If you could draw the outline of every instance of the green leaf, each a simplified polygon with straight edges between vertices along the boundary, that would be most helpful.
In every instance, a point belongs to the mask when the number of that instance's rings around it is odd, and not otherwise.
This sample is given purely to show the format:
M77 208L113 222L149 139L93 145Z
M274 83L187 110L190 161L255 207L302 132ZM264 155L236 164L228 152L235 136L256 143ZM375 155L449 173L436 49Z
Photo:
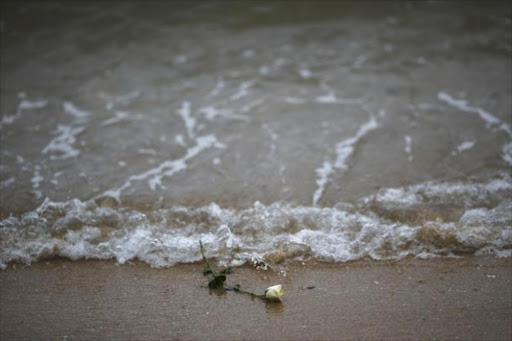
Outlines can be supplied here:
M209 274L212 274L212 271L209 269L205 268L204 270L203 268L203 275L205 275L205 276Z
M219 275L214 278L214 279L210 281L208 285L210 289L222 288L226 280L226 276L224 275Z

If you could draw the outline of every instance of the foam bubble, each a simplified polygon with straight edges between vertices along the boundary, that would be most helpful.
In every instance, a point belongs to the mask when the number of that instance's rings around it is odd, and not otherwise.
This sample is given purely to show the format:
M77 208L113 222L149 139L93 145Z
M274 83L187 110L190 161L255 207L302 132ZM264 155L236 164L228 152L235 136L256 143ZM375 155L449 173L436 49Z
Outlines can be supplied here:
M405 205L403 204L409 205L414 204L418 202L418 197L414 190L412 191L408 191L403 188L389 188L379 192L374 198L376 201L381 202L398 204Z
M144 212L124 208L116 209L98 206L92 201L85 202L75 199L65 202L53 202L47 198L36 210L17 217L11 216L0 222L0 267L11 261L30 262L47 256L63 256L72 259L116 259L120 264L136 258L156 267L169 266L178 263L199 261L201 258L198 245L200 239L205 244L208 257L215 257L223 264L250 262L255 264L276 263L289 259L331 261L346 261L369 257L373 259L400 259L411 255L422 258L445 256L469 252L479 255L490 254L498 257L509 256L512 246L512 201L506 199L499 205L489 209L487 199L478 192L487 192L493 199L504 198L510 193L510 186L496 180L488 183L476 184L425 183L406 188L383 190L369 201L363 201L355 206L346 204L330 208L295 206L279 202L267 206L257 202L251 207L238 211L222 208L213 203L199 208L176 207ZM435 217L417 224L410 224L391 219L387 213L373 208L375 203L416 205L417 210L427 209L431 198L443 203L453 197L454 193L469 197L470 201L460 216L449 221Z

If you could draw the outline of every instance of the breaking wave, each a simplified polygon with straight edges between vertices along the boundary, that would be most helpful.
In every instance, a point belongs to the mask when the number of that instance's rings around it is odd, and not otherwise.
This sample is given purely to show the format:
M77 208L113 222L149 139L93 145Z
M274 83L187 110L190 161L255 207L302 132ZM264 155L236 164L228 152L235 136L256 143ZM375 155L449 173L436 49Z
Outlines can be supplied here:
M124 207L100 207L94 200L82 201L75 199L64 202L54 202L47 198L36 210L17 216L11 216L0 222L0 267L5 268L9 262L16 261L28 263L41 259L59 256L71 259L116 259L120 264L137 259L156 267L163 267L200 260L199 239L205 244L208 256L216 258L222 265L237 265L249 262L263 266L276 264L288 260L340 262L368 258L379 260L397 260L410 256L423 258L428 257L451 256L464 253L479 255L488 254L500 257L510 257L512 253L512 184L509 177L482 183L440 183L430 182L407 187L383 189L354 203L340 203L332 207L294 206L284 202L278 202L267 205L257 202L252 207L241 210L222 208L215 203L197 208L179 206L144 212Z

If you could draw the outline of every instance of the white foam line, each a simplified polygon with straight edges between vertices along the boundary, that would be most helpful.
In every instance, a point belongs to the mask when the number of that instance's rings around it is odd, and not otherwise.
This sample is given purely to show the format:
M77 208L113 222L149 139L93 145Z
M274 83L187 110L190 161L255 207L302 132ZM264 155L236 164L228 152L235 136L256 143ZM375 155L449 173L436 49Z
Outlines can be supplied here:
M438 99L445 102L454 107L460 110L465 112L476 113L485 121L490 125L493 124L497 124L501 122L498 118L481 108L469 106L465 100L460 99L456 99L452 97L448 94L444 92L438 92Z
M292 104L302 104L306 102L306 100L301 98L291 97L284 97L284 101L287 103Z
M73 116L74 117L78 120L82 121L87 119L90 115L91 114L87 111L79 109L71 102L64 102L63 104L63 108L65 112Z
M31 181L34 191L34 193L36 197L36 199L38 199L42 197L42 194L40 190L39 192L40 183L45 179L40 175L39 171L40 167L38 166L35 167L33 178L32 176Z
M141 92L136 90L123 95L116 96L114 100L116 104L117 103L118 103L122 105L129 105L134 99L138 98L141 94Z
M38 109L45 107L47 104L47 100L31 101L26 100L22 100L20 104L19 105L19 109L23 110L27 110Z
M315 101L318 103L331 104L361 104L361 101L358 99L352 99L340 98L336 96L334 92L331 91L326 95L316 97Z
M360 127L357 132L354 136L338 143L336 146L336 152L337 156L334 165L337 168L341 169L345 169L348 167L345 163L348 157L353 153L355 144L369 132L377 128L378 124L375 118L371 116L371 119Z
M320 96L316 97L316 102L321 103L337 103L337 99L333 91L328 94L323 96Z
M6 115L2 117L2 121L0 122L0 126L3 125L10 125L16 120L20 118L23 111L26 110L40 109L46 106L48 102L47 100L30 101L25 99L24 99L18 104L18 105L16 113L12 115ZM19 96L22 98L24 98L24 97Z
M112 101L107 102L106 107L107 111L113 109L115 105L119 104L123 106L127 106L128 105L135 99L139 97L141 93L138 91L134 91L123 95L116 96Z
M225 86L224 80L221 77L216 84L214 88L208 95L208 97L212 97L217 96L220 92Z
M313 196L313 206L320 200L326 184L328 183L330 175L334 173L335 169L345 170L349 167L346 164L346 160L353 154L355 145L369 132L377 128L378 124L375 118L372 116L369 121L363 124L358 130L355 135L336 144L335 153L336 151L336 158L333 165L330 161L324 161L322 167L316 169L317 179L317 189Z
M105 107L107 110L111 110L118 104L125 106L129 105L133 100L137 98L141 95L141 91L133 91L128 93L120 95L113 97L110 95L106 94L102 92L99 95L101 98L107 100Z
M196 121L194 117L191 116L190 102L186 101L184 101L181 107L178 111L179 114L182 118L184 122L187 133L190 138L194 138L194 130Z
M236 93L235 93L230 97L232 101L238 100L239 99L247 95L248 95L248 90L254 83L254 81L252 80L250 81L246 81L241 84L240 85Z
M317 186L317 190L315 192L313 196L313 205L316 205L319 200L322 196L325 189L325 187L329 180L329 176L333 173L334 170L331 163L328 161L324 161L322 167L318 168L315 170L317 177L316 182Z
M504 161L508 163L511 167L512 165L512 141L506 144L502 146L503 156Z
M136 181L147 180L151 190L155 190L157 186L162 187L161 180L165 177L170 177L178 172L187 168L186 162L196 156L203 151L210 148L225 148L224 144L219 142L214 135L206 135L206 136L197 137L195 146L188 149L184 156L178 159L172 160L168 160L162 163L157 167L151 169L139 174L130 176L119 188L106 191L101 195L99 197L111 196L119 202L121 202L120 198L121 192L131 186L132 182Z
M500 129L505 131L509 136L509 142L504 144L502 147L503 154L502 157L505 162L512 166L512 131L509 125L505 123L501 123Z
M123 120L128 117L129 117L129 113L122 111L117 111L115 114L115 116L110 118L103 121L101 125L104 126L108 126L119 122Z
M414 205L424 201L428 202L440 196L452 197L457 196L466 196L468 200L473 196L482 195L486 193L495 193L499 191L510 191L512 188L512 183L508 177L503 179L495 179L485 183L463 183L459 182L451 183L437 183L433 181L416 184L411 186L395 188L388 188L380 190L377 194L362 199L362 202L368 203L374 201L385 203L392 203Z
M245 121L249 121L249 117L242 115L238 115L234 114L229 110L216 109L216 108L212 106L211 106L200 108L198 112L203 115L209 121L213 121L216 117L220 117L229 119Z
M405 149L404 147L405 152L408 156L408 161L412 161L413 160L412 151L411 145L412 141L411 137L409 135L405 135L404 137L405 145Z
M461 153L459 152L465 151L470 149L475 145L475 141L465 141L458 145L457 148L457 152Z
M246 113L250 112L252 109L260 105L264 102L264 99L262 98L258 99L257 99L243 106L240 110L241 112ZM247 119L248 121L248 118Z
M70 126L61 125L59 124L55 133L60 135L51 140L49 143L42 151L43 154L46 154L50 152L57 152L61 155L52 155L49 157L53 160L65 159L75 157L80 154L79 150L73 148L72 146L76 141L76 136L84 131L85 127L80 127L74 128Z
M21 117L21 111L19 110L15 112L17 113L13 115L4 115L6 116L2 117L2 121L0 122L2 126L11 124L15 121Z
M511 137L512 137L512 130L510 126L506 123L502 123L500 126L500 129L504 131Z
M495 125L499 125L499 129L504 131L508 134L509 138L512 138L512 130L508 124L500 121L498 118L481 108L469 106L466 101L461 99L459 100L452 97L448 94L444 92L438 92L438 99L447 103L453 106L462 111L471 113L475 113L479 115L481 119L485 121L487 126ZM512 154L510 142L505 144L502 148L503 154L502 158L509 164L512 164Z

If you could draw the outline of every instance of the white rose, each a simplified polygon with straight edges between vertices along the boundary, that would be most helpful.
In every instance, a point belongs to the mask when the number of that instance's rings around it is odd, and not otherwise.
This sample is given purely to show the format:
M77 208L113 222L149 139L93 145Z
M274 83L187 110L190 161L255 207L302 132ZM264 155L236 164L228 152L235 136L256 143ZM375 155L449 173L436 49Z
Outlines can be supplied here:
M283 289L281 284L277 285L275 285L267 288L265 291L265 296L267 300L274 301L281 301L281 297L284 293Z

